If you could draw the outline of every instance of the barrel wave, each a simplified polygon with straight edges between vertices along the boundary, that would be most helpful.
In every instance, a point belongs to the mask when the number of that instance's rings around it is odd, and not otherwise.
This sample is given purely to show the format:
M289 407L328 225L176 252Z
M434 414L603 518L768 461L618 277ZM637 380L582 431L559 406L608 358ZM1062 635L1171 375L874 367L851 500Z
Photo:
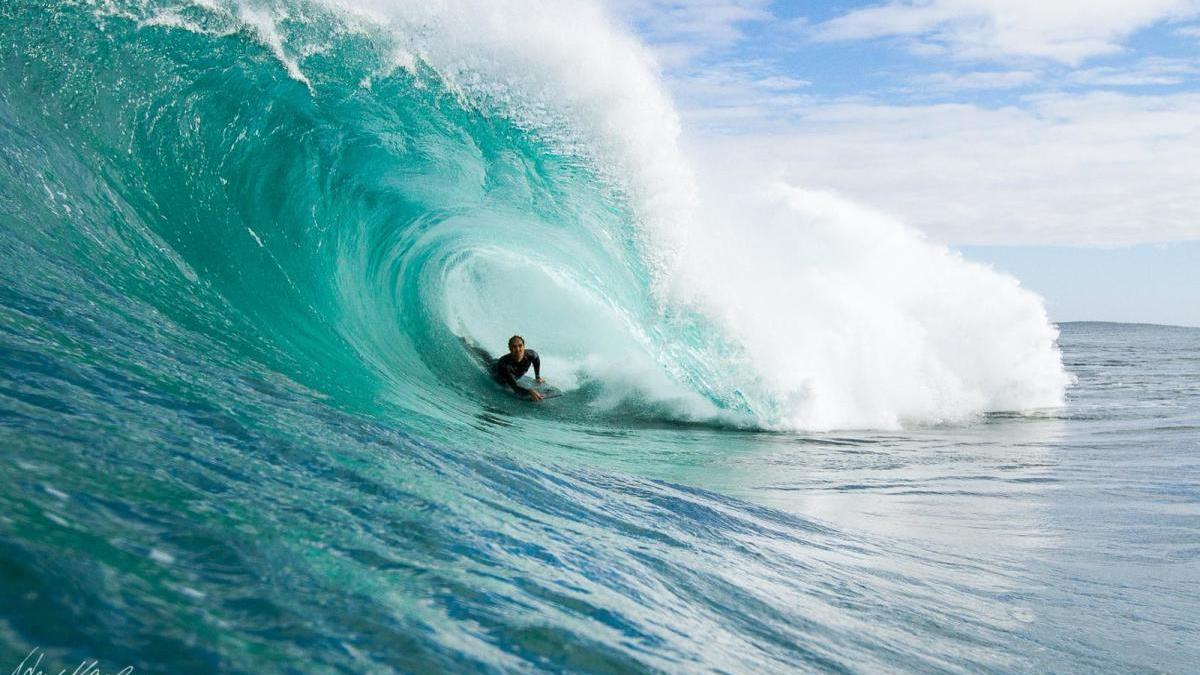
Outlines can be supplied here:
M735 424L741 426L823 428L959 420L984 411L1031 409L1059 404L1065 380L1040 303L1008 281L962 262L897 226L845 205L814 215L764 196L733 213L729 193L701 196L676 144L677 124L646 57L590 7L453 6L380 15L313 4L137 3L69 4L43 11L39 22L22 2L9 10L12 35L5 116L10 136L34 139L28 160L9 164L27 235L68 236L115 287L247 354L315 390L369 407L379 400L425 414L463 413L492 393L464 352L459 337L496 350L511 333L527 333L565 385L583 388L581 409ZM746 260L727 261L729 231L737 232ZM981 294L1004 302L980 321ZM547 26L512 29L536 13ZM65 49L44 31L71 36ZM771 276L749 261L766 258Z
M903 605L926 602L951 626L971 602L943 608L932 586L891 597L892 617L815 624L771 621L791 606L835 604L847 567L800 554L846 546L875 555L874 543L699 489L634 475L668 460L667 477L686 475L703 451L673 436L969 424L990 412L1039 411L1061 405L1068 380L1041 302L1013 280L971 263L883 215L803 187L729 176L680 150L680 123L646 50L590 3L446 2L415 7L306 1L146 0L8 1L0 9L0 269L4 340L4 436L20 456L7 476L5 572L35 592L3 595L28 620L4 631L5 644L104 645L113 658L174 660L190 668L258 669L283 662L302 668L293 646L326 642L320 664L425 668L542 665L598 671L709 666L836 667L835 643L862 661L928 667L931 654L978 648L966 668L1009 666L986 619L907 644ZM563 397L536 407L496 387L464 345L499 351L512 333L523 333ZM126 617L134 639L125 645L52 584L98 573L111 582L71 587L98 611ZM186 638L196 622L237 636L205 648ZM81 512L58 513L57 494L97 496ZM815 592L779 567L794 563L829 585ZM857 570L861 583L887 588L885 572ZM623 471L611 474L575 466L587 457ZM774 548L776 559L749 554L745 541ZM122 574L150 580L148 590L122 586ZM188 605L169 619L158 615L163 602ZM408 645L400 662L385 645L396 638ZM92 557L43 562L82 547ZM553 629L526 620L542 613L556 617ZM733 560L743 576L737 584L722 571ZM855 647L869 623L877 641ZM691 635L720 636L700 650ZM745 591L746 577L772 592ZM596 460L614 446L629 453ZM326 628L301 627L318 615Z

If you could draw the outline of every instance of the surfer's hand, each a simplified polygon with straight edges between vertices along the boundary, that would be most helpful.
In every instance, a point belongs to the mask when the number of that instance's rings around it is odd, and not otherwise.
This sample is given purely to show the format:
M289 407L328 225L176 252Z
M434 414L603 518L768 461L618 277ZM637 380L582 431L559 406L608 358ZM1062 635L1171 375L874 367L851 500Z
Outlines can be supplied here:
M542 377L538 376L537 378L536 376L535 382L538 384L544 384L546 380Z
M530 390L529 396L532 401L541 401L543 397L538 391L534 390Z

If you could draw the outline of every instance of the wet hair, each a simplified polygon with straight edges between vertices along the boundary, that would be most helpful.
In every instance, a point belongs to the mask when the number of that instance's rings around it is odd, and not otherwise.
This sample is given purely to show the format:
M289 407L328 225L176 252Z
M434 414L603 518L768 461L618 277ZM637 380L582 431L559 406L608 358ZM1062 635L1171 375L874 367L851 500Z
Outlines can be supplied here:
M525 345L525 341L523 337L519 335L513 335L508 341L508 345L511 347L514 341L520 341L521 346Z

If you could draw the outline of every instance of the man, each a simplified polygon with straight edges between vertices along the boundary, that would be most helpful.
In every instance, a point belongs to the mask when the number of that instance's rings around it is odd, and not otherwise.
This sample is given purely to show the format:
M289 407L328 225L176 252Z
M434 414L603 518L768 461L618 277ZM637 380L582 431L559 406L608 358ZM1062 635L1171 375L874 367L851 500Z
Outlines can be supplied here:
M518 335L513 335L508 342L509 353L498 359L494 366L493 373L495 378L501 383L508 386L520 395L528 397L533 401L541 401L543 397L538 391L520 386L517 381L533 366L536 384L541 384L546 381L540 376L540 359L535 351L526 349L524 339Z

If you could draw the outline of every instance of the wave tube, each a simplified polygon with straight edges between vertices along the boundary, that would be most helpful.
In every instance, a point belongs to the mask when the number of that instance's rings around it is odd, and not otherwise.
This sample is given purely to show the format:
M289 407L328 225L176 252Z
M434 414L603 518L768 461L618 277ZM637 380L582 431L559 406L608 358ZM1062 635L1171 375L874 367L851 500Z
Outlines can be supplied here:
M436 422L457 419L499 396L462 347L462 338L499 351L511 333L524 333L567 388L576 388L577 412L613 424L649 417L782 429L878 427L960 420L991 410L1024 410L1060 404L1067 380L1041 302L1011 280L968 262L877 213L796 187L720 178L712 164L680 151L678 117L645 50L590 2L443 2L397 7L371 2L126 0L99 4L11 2L1 14L11 41L5 60L3 116L11 136L46 139L9 173L10 192L31 189L5 201L6 221L23 224L32 248L74 247L80 257L45 261L44 278L75 275L140 301L231 350L230 359L254 359L342 406L405 411ZM52 53L35 48L59 33L73 38Z

